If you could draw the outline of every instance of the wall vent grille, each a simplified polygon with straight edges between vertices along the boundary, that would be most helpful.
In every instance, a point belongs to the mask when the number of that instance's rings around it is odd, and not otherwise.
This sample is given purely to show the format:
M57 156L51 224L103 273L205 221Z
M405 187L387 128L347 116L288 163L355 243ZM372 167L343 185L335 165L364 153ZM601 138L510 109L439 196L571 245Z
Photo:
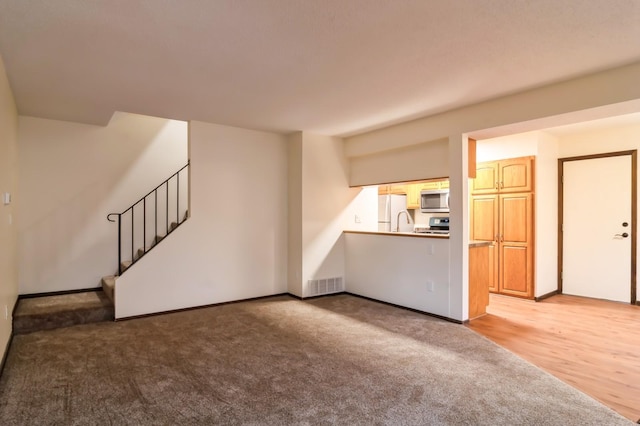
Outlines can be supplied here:
M335 293L344 291L343 281L343 277L333 277L331 278L317 279L308 281L308 296L314 296Z

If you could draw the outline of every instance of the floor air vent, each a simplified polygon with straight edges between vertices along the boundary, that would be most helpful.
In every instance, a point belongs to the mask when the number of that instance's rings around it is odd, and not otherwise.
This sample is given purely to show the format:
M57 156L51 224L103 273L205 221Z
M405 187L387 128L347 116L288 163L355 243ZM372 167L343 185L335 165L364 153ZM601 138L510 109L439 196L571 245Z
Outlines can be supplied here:
M344 291L343 281L343 277L334 277L330 278L311 280L308 281L308 296L314 296L340 292Z

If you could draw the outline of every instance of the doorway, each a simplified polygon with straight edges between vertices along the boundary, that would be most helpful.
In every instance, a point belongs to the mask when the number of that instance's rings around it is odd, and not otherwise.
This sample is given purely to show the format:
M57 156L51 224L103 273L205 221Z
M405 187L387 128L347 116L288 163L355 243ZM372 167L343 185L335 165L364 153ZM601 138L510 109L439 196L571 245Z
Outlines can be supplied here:
M559 233L558 292L587 297L636 304L636 260L637 150L625 151L559 159Z

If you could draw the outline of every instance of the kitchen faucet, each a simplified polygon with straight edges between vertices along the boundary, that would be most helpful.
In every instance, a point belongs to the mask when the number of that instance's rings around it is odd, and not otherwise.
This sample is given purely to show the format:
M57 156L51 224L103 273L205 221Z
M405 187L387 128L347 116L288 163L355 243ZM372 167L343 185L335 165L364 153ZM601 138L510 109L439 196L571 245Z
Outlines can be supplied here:
M407 211L405 210L398 212L396 223L397 223L396 230L395 232L399 232L399 218L402 213L405 213L406 215L407 224L411 223L410 222L409 215Z

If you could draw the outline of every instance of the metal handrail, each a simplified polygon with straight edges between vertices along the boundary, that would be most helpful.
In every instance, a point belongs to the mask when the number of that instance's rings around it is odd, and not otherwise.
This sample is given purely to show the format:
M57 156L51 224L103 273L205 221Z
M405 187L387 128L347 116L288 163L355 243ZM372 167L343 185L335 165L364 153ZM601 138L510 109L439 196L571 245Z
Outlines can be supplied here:
M191 165L189 161L188 163L125 210L120 213L108 213L107 220L118 224L118 275L120 275L144 255L159 243L158 236L158 190L164 186L166 195L165 208L165 234L163 238L184 222L188 218L187 214L181 222L180 217L180 181L179 174ZM123 269L122 243L123 239L122 226L122 216L127 214L131 210L131 264ZM136 258L135 254L135 208L142 202L143 216L142 254ZM147 227L146 223L147 215L147 198L154 193L154 232L156 236L152 245L147 250L147 242L146 235ZM169 182L176 177L176 226L170 230L169 223ZM116 220L111 218L116 216Z

